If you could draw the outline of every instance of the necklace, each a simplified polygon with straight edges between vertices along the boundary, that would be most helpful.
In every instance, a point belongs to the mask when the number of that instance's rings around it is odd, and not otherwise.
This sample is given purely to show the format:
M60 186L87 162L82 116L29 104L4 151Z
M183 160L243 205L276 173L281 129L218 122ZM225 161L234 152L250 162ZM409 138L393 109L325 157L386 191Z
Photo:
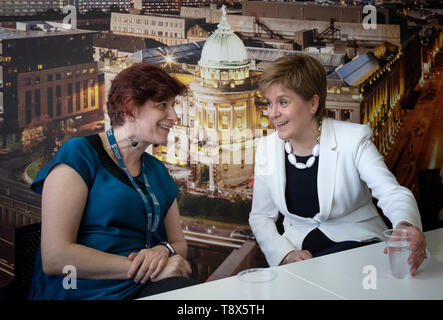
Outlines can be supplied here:
M295 154L292 153L292 146L290 142L288 141L285 142L285 150L288 154L288 161L298 169L304 169L312 167L315 162L316 158L319 156L320 146L320 134L317 138L317 142L313 148L312 151L312 156L307 160L306 164L297 161ZM318 129L321 135L321 123Z

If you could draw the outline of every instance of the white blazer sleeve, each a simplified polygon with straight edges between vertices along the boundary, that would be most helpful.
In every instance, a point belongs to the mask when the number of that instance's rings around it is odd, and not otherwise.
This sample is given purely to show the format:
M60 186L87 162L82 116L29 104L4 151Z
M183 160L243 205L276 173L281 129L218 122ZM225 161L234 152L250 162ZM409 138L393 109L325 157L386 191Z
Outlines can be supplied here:
M263 139L261 139L257 146L255 161L254 181L252 207L249 218L249 223L258 243L266 258L270 266L277 266L289 252L298 249L287 239L279 234L275 223L278 217L278 210L272 199L271 192L272 185L268 182L271 175L277 173L269 171L269 162L265 159L264 155L269 155L269 152L263 150Z
M378 201L378 205L382 210L384 214L392 223L394 228L400 221L407 221L422 230L421 220L416 201L411 191L398 183L395 177L386 166L382 156L378 151L376 147L371 140L372 136L372 130L365 124L363 136L357 147L355 154L355 163L361 178L371 190L372 194Z

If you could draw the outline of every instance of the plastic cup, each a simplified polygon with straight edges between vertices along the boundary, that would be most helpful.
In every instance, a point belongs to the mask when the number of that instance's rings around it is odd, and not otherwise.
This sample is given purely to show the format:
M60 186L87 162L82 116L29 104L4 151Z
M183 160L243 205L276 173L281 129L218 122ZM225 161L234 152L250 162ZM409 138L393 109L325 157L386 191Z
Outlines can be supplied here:
M407 263L408 259L411 254L411 245L412 235L410 231L405 229L389 229L384 231L386 246L388 253L390 263L390 267L391 273L394 277L401 279L410 277L410 272L411 266Z
M267 300L271 299L271 286L272 282L277 276L277 272L271 269L267 268L255 268L249 269L239 272L237 276L243 284L245 294L247 299L258 300Z

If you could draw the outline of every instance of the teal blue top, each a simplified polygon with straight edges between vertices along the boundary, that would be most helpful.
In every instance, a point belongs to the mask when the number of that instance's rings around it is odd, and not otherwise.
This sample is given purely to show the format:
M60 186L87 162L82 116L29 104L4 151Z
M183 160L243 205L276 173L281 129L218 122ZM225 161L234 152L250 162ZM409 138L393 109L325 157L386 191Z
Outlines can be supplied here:
M58 164L63 163L74 169L83 179L89 190L88 197L79 228L77 243L94 249L113 254L125 256L145 248L147 220L146 211L142 200L122 169L116 165L104 149L99 135L73 138L66 142L51 161L38 174L31 186L32 190L41 194L44 181L52 169ZM42 270L41 255L40 249L36 258L33 279L28 299L131 299L142 288L143 284L138 284L131 280L96 280L76 279L77 289L64 289L63 284L64 276L45 275ZM144 153L142 158L144 171L160 204L160 212L161 216L158 230L153 237L153 246L158 242L167 241L164 218L178 193L178 189L163 163L148 153ZM148 198L153 212L153 205L140 174L134 179Z

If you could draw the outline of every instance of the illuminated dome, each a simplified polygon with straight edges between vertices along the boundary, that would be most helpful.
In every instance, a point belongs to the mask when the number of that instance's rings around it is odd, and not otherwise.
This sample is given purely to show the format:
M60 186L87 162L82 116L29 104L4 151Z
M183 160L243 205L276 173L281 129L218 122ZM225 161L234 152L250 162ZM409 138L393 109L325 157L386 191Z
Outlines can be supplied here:
M207 40L202 50L201 57L199 64L201 67L212 68L228 68L246 66L248 62L247 52L242 41L231 29L226 17L225 7L223 5L222 9L223 15L217 29Z

